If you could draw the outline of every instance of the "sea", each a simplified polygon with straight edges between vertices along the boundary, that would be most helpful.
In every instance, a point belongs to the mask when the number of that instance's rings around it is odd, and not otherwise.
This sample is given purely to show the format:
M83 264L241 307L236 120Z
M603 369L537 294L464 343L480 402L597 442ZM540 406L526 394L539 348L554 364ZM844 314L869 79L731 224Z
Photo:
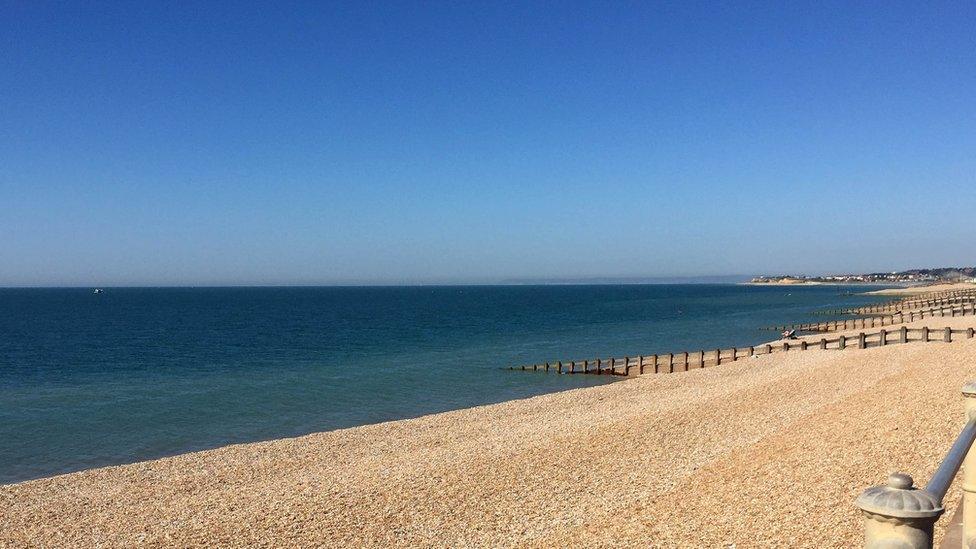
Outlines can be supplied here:
M10 483L102 466L127 463L230 444L287 437L411 417L613 382L612 377L512 371L506 367L514 365L750 345L778 337L763 326L823 320L816 311L868 304L881 299L861 294L875 286L756 286L729 284L627 284L623 285L519 285L497 286L144 288L107 288L98 295L89 288L0 288L0 483Z

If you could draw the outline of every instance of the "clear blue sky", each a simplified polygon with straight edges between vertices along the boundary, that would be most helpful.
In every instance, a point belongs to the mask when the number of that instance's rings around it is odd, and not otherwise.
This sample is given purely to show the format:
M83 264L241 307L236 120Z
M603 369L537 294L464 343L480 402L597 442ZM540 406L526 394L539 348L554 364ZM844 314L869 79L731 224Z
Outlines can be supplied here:
M401 2L297 3L67 3L14 1L0 5L0 285L231 284L263 283L485 282L524 277L657 276L884 270L976 262L976 2L644 3Z

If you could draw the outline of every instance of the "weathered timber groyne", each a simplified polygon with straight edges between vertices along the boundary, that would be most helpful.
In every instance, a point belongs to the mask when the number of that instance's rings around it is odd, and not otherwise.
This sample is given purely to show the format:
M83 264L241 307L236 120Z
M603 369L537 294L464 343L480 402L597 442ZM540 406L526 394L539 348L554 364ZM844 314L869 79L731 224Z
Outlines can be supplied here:
M956 307L948 306L930 309L902 311L892 314L814 323L807 323L765 327L760 329L767 331L776 331L795 330L803 332L826 332L862 328L873 328L935 317L976 315L976 301L969 303L963 303Z
M729 349L700 350L692 352L629 356L622 358L595 359L578 361L561 361L508 367L509 370L532 371L565 374L581 374L625 376L649 373L674 373L715 366L743 359L781 352L814 350L839 350L860 349L912 342L951 342L955 337L974 338L974 328L963 329L939 328L908 328L904 326L896 330L883 329L870 333L861 332L855 336L840 335L834 338L822 338L818 341L800 340L786 340L780 343Z
M920 298L911 296L901 299L886 301L860 307L823 310L815 311L811 314L818 316L841 315L856 315L882 313L890 312L912 308L932 308L945 305L976 302L976 289L968 289L929 295Z
M910 329L904 326L897 330L887 330L882 327L931 318L976 315L976 288L942 292L935 294L923 294L924 298L912 295L893 301L865 307L843 310L843 314L870 316L815 323L798 324L761 328L774 331L793 330L804 332L832 332L859 329L883 328L876 332L868 333L862 332L854 337L842 335L830 339L822 338L818 341L801 340L786 340L781 343L723 349L688 351L674 353L548 362L530 365L510 366L508 370L547 372L563 374L581 374L625 376L649 373L671 373L714 366L748 357L753 357L778 352L814 349L829 350L861 349L898 343L941 341L950 342L954 336L974 338L973 328L961 330L939 329L941 337L933 336L934 331L927 327Z

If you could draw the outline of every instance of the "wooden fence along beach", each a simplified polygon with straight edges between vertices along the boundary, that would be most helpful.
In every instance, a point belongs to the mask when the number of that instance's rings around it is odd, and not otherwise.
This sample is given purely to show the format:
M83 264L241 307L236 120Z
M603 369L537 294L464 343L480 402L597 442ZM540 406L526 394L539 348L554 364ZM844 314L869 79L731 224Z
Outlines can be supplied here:
M910 328L903 326L896 330L881 329L870 333L862 332L853 336L840 335L833 338L822 338L817 341L798 339L741 348L688 351L673 353L548 362L508 367L509 370L544 372L548 373L627 376L649 373L674 373L715 366L747 358L788 351L862 349L911 342L950 342L957 337L974 338L974 328L958 330L948 328ZM945 292L936 299L917 299L910 297L882 305L858 308L856 314L870 314L890 310L898 311L891 314L816 323L763 328L767 330L796 330L802 332L830 332L891 326L928 318L967 316L976 315L976 290ZM918 308L947 304L937 308Z

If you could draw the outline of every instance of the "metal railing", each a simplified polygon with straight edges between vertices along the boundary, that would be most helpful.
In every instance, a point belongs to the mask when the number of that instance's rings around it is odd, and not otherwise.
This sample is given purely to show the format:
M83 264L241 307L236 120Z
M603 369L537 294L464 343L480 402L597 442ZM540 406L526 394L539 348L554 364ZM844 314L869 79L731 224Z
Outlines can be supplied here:
M913 478L903 473L895 473L889 476L886 485L869 488L860 495L856 502L865 518L865 547L875 549L893 548L906 549L929 549L933 547L934 524L944 512L943 500L959 469L963 467L962 490L963 515L961 538L963 547L976 547L976 451L970 451L976 437L976 382L972 382L963 387L966 423L934 475L924 489L915 488Z

